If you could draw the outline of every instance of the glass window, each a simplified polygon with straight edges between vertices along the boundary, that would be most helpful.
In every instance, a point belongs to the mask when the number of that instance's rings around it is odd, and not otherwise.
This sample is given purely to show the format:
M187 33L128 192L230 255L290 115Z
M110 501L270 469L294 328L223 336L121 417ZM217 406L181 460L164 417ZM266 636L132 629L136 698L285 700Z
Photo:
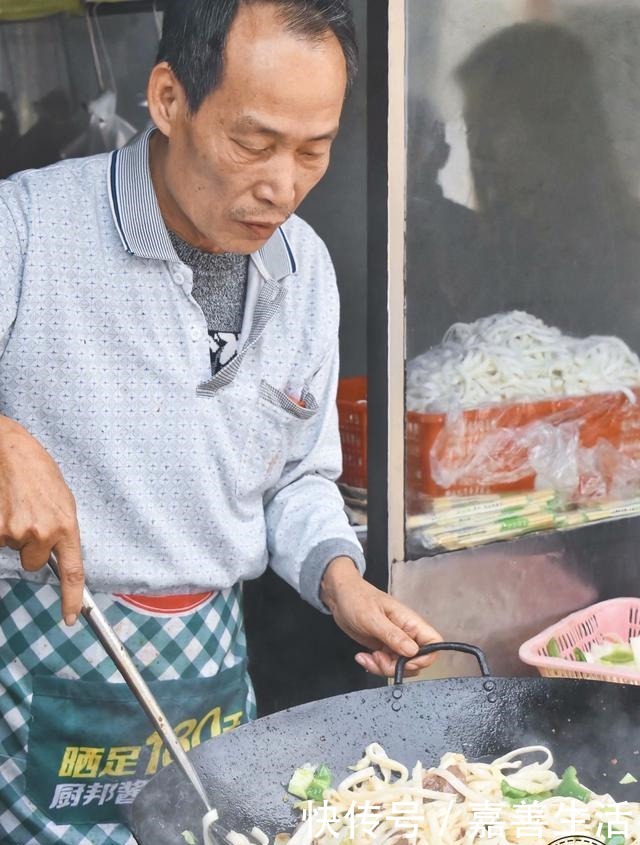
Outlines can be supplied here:
M640 513L640 359L640 169L640 56L636 48L640 27L640 2L581 2L469 3L464 0L407 4L406 393L406 466L407 552L410 557L470 547L539 530L557 530Z

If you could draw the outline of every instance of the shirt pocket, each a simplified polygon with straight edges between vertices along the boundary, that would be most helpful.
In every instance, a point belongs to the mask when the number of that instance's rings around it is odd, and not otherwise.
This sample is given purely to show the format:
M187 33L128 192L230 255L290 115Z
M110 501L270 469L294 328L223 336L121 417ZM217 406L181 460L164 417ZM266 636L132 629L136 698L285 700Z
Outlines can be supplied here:
M294 448L308 430L319 409L316 399L308 389L304 388L298 403L282 390L262 379L259 388L257 405L250 422L236 482L236 492L239 497L261 496L277 483L288 461L292 457Z

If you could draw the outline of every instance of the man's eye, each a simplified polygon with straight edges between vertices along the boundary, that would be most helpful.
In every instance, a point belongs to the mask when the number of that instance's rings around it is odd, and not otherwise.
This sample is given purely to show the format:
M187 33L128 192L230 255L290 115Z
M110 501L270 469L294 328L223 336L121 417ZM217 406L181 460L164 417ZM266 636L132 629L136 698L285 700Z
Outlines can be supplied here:
M258 154L262 153L267 152L268 148L258 148L249 146L240 142L236 141L236 144L244 150L251 153Z

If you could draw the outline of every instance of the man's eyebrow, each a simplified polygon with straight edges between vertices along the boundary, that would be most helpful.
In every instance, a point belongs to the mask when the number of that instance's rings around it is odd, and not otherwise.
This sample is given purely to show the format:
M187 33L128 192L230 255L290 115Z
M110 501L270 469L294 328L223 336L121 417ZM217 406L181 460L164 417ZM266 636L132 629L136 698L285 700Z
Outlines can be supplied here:
M246 115L239 118L233 127L238 131L269 135L273 137L280 137L283 135L279 131L262 123L252 116ZM338 133L338 126L336 128L320 135L304 140L307 142L315 142L325 140L334 140Z

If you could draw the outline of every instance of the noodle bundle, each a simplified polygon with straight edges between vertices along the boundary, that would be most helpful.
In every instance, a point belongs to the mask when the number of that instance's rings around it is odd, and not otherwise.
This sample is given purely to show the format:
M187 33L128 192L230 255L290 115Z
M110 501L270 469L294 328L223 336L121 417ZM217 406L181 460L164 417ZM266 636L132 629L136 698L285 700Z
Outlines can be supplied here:
M593 336L581 339L563 335L561 331L524 312L514 311L482 318L473 323L459 323L450 327L441 343L408 363L407 380L407 406L409 410L421 412L443 412L517 400L533 400L562 396L584 396L596 393L623 391L635 402L631 389L640 386L640 359L620 338Z

